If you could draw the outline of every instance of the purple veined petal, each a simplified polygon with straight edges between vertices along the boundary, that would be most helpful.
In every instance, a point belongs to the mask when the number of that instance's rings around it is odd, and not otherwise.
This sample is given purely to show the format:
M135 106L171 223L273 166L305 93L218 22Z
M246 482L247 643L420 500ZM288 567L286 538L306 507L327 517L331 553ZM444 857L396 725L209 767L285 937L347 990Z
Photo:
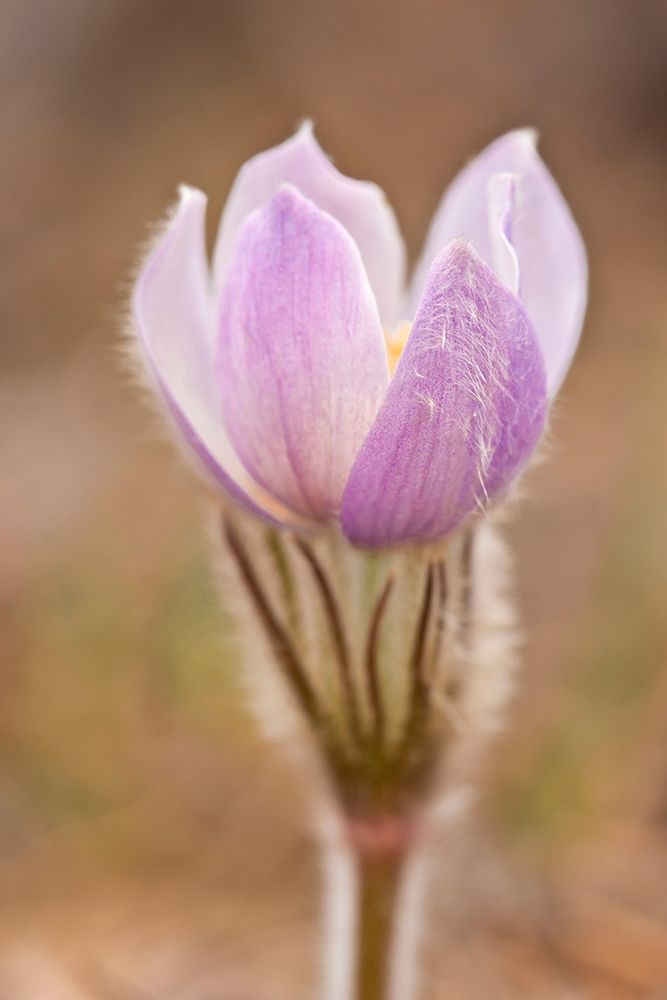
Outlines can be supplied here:
M385 325L390 326L397 322L404 292L405 270L405 249L396 218L381 188L374 183L348 178L337 170L316 141L311 122L305 122L293 137L279 145L253 157L242 167L233 185L222 216L214 257L214 270L216 286L221 289L230 264L233 244L239 229L250 212L265 205L285 182L294 185L301 193L335 218L345 227L358 246Z
M582 239L566 202L551 175L537 153L535 135L530 129L512 131L490 145L460 172L446 191L433 219L422 256L416 269L409 297L410 310L414 311L420 299L430 264L439 251L452 239L461 235L470 241L479 255L504 280L498 257L497 215L493 217L495 175L512 174L515 178L515 191L509 229L519 268L519 293L534 327L544 354L549 392L553 397L565 377L579 340L587 300L587 261Z
M523 305L463 240L455 240L437 257L429 273L414 325L384 402L354 464L344 493L341 517L343 531L353 543L366 547L382 547L407 541L436 539L451 532L467 517L504 491L530 456L542 432L546 411L545 373L541 351Z
M206 197L201 191L183 186L175 213L143 265L135 286L132 303L135 325L149 372L161 393L167 409L180 431L185 442L208 472L225 491L252 512L273 521L289 515L282 511L253 484L232 448L223 427L215 385L210 328L214 323L204 236Z
M290 508L320 521L336 516L351 464L375 417L389 381L386 348L374 297L356 245L342 225L290 186L285 186L270 202L247 218L236 242L221 305L217 367L225 424L234 447L253 479Z

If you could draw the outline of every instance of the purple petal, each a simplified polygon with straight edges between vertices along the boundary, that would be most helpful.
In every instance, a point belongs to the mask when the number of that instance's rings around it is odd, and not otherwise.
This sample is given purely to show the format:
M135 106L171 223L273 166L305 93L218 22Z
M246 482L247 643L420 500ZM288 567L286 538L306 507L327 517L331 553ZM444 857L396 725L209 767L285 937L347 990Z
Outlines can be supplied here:
M376 304L357 248L344 227L287 185L262 209L249 216L237 240L222 301L218 366L225 424L235 448L253 478L291 508L321 520L334 515L339 509L343 488L355 456L376 415L388 383L386 350Z
M581 332L587 297L587 268L585 252L580 234L565 201L554 180L537 153L534 134L528 130L517 130L504 136L492 144L459 173L447 190L435 214L420 262L416 270L410 297L412 311L418 304L431 261L450 240L461 235L471 241L476 251L503 281L507 276L507 260L500 243L509 241L515 250L519 271L519 293L540 341L545 360L550 395L555 394L567 372ZM496 176L511 174L516 179L511 214L500 223L498 199L507 180L499 182ZM505 233L499 236L499 222Z
M213 318L204 237L206 198L201 191L183 187L175 213L143 265L133 293L133 313L139 339L149 370L161 393L168 411L181 431L185 442L218 483L234 498L255 513L273 521L274 505L271 515L257 501L260 492L251 481L233 450L223 428L215 383L212 340Z
M539 347L523 306L464 241L454 241L433 263L411 334L382 407L353 466L344 494L341 517L343 530L352 542L372 548L413 540L429 540L447 534L474 511L505 489L531 454L543 429L546 407L544 367Z
M243 222L250 212L265 205L286 182L294 185L300 192L343 224L359 247L384 323L392 326L398 319L405 278L405 250L395 216L382 190L376 184L347 178L336 169L315 140L311 123L305 123L293 137L276 147L253 157L242 167L231 190L222 218L214 258L214 269L217 287L221 288L230 265L234 240Z

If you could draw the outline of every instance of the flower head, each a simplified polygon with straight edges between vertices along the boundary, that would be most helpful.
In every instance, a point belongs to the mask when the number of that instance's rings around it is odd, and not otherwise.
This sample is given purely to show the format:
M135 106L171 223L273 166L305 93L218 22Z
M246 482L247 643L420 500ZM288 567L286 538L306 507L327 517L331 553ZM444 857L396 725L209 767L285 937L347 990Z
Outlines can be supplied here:
M143 266L133 296L134 317L144 355L168 409L189 447L227 495L262 518L294 527L339 524L348 540L365 548L441 538L505 492L530 457L542 434L549 403L564 377L578 341L586 300L586 262L581 238L563 198L536 151L533 133L515 130L495 142L467 166L451 184L437 210L410 288L404 291L404 250L394 215L378 186L344 177L331 165L306 124L291 140L248 161L238 175L223 214L211 273L205 253L205 195L184 187L174 215Z

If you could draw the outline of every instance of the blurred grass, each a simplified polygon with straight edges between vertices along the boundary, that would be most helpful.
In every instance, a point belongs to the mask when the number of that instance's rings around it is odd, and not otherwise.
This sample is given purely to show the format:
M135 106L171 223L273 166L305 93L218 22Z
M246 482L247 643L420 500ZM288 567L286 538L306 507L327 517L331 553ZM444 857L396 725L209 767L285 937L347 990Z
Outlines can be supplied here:
M595 583L575 640L565 659L564 680L548 724L534 741L523 763L500 782L494 802L506 832L538 852L559 856L570 846L599 837L609 825L627 813L646 807L636 793L649 752L660 731L666 691L667 636L665 596L667 592L667 522L667 465L660 458L664 451L664 401L667 388L667 354L664 343L656 339L657 353L644 379L642 397L633 415L632 445L619 476L621 489L607 500L613 516L598 563Z
M109 519L102 534L96 521L28 587L22 612L21 662L5 704L2 733L7 763L47 825L97 816L131 798L150 794L151 773L144 760L145 748L159 738L161 727L180 728L216 747L235 739L243 725L239 707L242 697L232 673L235 658L231 639L212 582L210 565L197 532L191 532L187 545L174 533L165 541L160 569L149 582L140 564L132 575L132 552L124 549L121 511L117 523Z

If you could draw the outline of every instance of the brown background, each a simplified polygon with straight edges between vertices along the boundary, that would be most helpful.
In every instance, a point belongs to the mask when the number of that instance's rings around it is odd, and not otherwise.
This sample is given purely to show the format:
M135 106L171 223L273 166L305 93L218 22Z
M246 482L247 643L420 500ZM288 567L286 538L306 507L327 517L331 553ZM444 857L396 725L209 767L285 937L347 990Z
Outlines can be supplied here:
M306 997L313 972L318 883L300 795L278 755L253 731L234 680L233 655L210 582L198 490L162 442L121 372L115 347L138 247L183 180L203 187L212 197L211 233L234 173L249 155L285 137L305 114L314 117L320 139L346 173L380 181L397 209L413 258L445 181L479 148L508 127L532 123L542 134L542 149L579 219L592 261L590 309L582 346L554 418L554 453L530 478L529 495L510 530L519 560L517 584L526 628L525 667L513 723L491 756L473 829L443 848L438 910L429 928L432 998L667 997L665 863L667 814L666 539L667 291L665 286L667 6L659 0L490 0L486 3L333 1L4 0L0 5L1 480L0 485L0 999L252 1000ZM474 863L451 864L473 841Z

